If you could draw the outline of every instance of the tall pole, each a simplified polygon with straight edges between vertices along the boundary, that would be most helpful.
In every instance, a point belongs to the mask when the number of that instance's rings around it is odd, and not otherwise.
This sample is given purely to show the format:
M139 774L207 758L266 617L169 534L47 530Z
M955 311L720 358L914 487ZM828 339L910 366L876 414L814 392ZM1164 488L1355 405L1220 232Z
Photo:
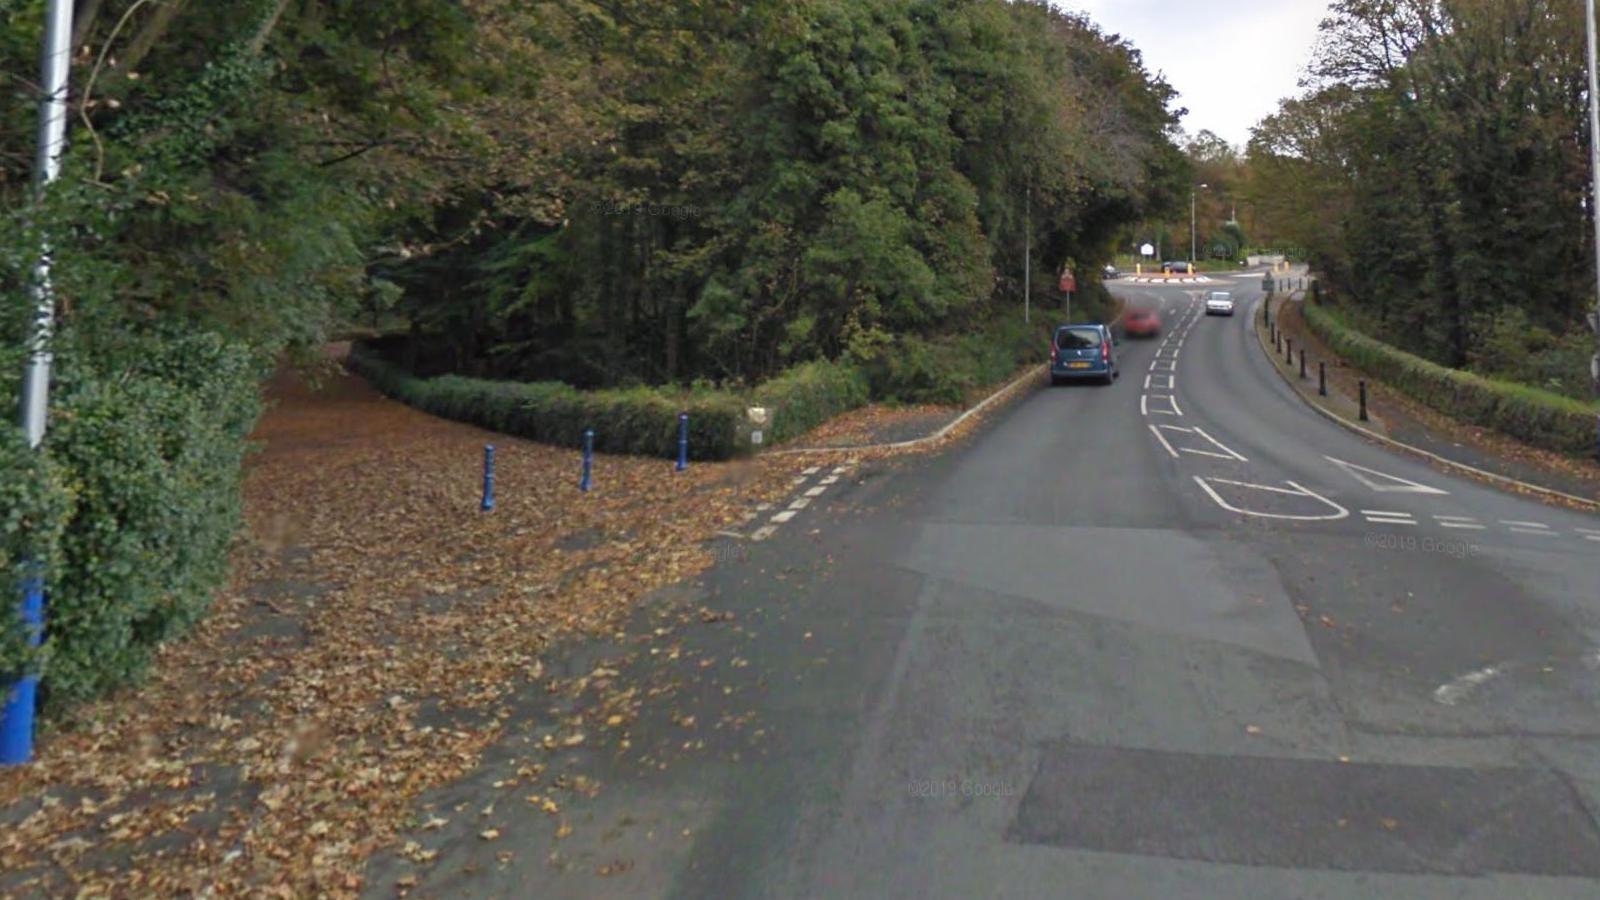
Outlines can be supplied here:
M1195 226L1196 222L1195 209L1196 191L1192 190L1191 193L1191 253L1189 258L1192 265L1196 257L1196 241Z
M1025 207L1025 287L1024 291L1025 307L1025 324L1031 324L1031 184L1027 189Z
M1590 135L1590 154L1592 189L1590 200L1590 211L1594 227L1596 277L1600 280L1600 104L1600 80L1597 80L1596 65L1597 36L1596 31L1596 13L1594 0L1586 0L1586 38L1588 81L1588 104ZM1597 340L1597 353L1591 364L1591 374L1594 392L1600 395L1600 290L1597 289L1594 328Z
M35 172L36 193L41 199L47 186L58 178L65 141L73 8L72 0L50 0L41 57L41 87ZM54 312L50 255L47 243L36 265L31 290L36 310L29 359L23 377L20 410L21 424L30 447L37 449L43 440L46 426L49 382L52 359L49 344L53 328ZM11 765L27 762L32 756L33 730L37 676L25 675L6 691L4 710L0 715L0 764ZM43 629L43 583L31 573L24 583L21 614L31 642L37 644Z

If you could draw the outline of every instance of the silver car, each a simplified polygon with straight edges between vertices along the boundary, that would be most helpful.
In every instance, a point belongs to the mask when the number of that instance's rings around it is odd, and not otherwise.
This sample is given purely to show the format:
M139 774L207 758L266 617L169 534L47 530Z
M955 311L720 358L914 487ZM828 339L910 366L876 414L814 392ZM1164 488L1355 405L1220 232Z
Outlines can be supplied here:
M1221 291L1213 291L1208 293L1205 302L1205 311L1207 315L1223 315L1232 316L1234 312L1234 300L1229 292Z

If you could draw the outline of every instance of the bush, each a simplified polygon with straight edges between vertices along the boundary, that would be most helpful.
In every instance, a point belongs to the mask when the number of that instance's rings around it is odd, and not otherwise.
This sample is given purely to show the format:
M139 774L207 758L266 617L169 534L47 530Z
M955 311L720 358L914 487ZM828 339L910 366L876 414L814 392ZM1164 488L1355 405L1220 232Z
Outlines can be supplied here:
M1470 424L1491 428L1534 446L1575 455L1592 453L1596 438L1597 406L1535 388L1486 378L1471 373L1450 369L1397 349L1347 327L1328 307L1303 305L1299 308L1310 329L1340 356L1433 409Z
M8 617L0 650L0 672L14 674L25 661L42 674L42 701L50 711L123 685L141 674L155 648L202 616L226 574L230 546L240 520L240 474L248 434L259 413L259 368L252 353L211 334L124 334L115 348L75 349L70 334L59 340L49 427L42 450L29 452L13 429L0 429L0 556L5 562L7 609L12 611L23 557L44 562L47 592L45 645L39 654L26 653L14 613Z
M673 392L647 388L582 391L560 382L527 383L485 380L449 375L432 378L418 378L359 344L352 350L347 365L387 395L430 414L537 441L569 447L581 446L584 430L594 428L596 451L676 458L679 412L690 413L689 449L691 458L703 460L727 459L744 449L739 432L745 409L735 396L711 391Z
M847 363L815 361L795 367L763 384L754 391L752 404L771 409L771 424L767 440L774 444L793 439L836 416L866 404L869 399L869 384L860 369Z
M1034 325L1025 325L1018 317L997 321L977 331L936 339L900 335L860 363L868 378L873 399L910 403L962 404L972 390L991 386L1011 377L1023 366L1044 361L1050 327L1055 321L1047 310L1037 312ZM1098 318L1080 307L1074 318Z

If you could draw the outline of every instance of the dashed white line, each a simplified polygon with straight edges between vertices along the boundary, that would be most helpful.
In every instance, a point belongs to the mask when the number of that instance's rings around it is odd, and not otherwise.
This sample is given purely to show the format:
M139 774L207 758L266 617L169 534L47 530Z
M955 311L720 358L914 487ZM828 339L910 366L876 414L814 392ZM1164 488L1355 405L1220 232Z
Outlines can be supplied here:
M1388 517L1401 517L1410 518L1413 514L1402 511L1371 510L1363 509L1361 511L1362 515Z
M1484 525L1469 521L1439 521L1438 523L1442 528L1473 530L1486 530Z
M1367 521L1373 524L1402 525L1414 526L1418 524L1414 519L1408 518L1391 518L1371 516L1366 516Z
M1549 529L1548 525L1538 522L1534 522L1511 520L1500 520L1502 524L1513 528L1517 527L1533 529Z
M1149 390L1151 386L1151 381L1152 375L1147 374L1144 381L1143 387L1145 390Z
M771 521L775 523L785 523L791 520L797 515L797 511L792 509L779 512L773 516Z
M1558 533L1545 529L1539 528L1512 527L1509 530L1513 533L1541 536L1558 537Z
M831 475L821 479L820 484L825 485L831 485L837 483L840 477L836 475Z
M755 541L763 541L769 538L777 531L777 525L767 525L761 527L751 534L750 540Z
M802 474L809 476L815 474L820 471L820 466L812 466L802 470Z
M806 491L805 496L810 497L817 497L824 493L827 489L827 486L823 485L819 485Z
M1148 394L1141 394L1140 403L1141 416L1149 416L1148 405Z
M810 505L811 499L804 497L795 499L789 506L787 510L796 511L804 509Z

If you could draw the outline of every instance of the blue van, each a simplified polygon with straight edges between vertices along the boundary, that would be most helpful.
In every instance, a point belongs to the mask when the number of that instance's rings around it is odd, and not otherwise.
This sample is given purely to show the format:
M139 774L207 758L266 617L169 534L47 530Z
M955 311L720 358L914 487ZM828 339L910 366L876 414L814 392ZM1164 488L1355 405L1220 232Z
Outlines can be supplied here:
M1110 384L1119 375L1115 355L1113 336L1108 326L1101 324L1065 324L1057 327L1051 344L1050 369L1052 385L1079 378L1094 378L1104 384Z

